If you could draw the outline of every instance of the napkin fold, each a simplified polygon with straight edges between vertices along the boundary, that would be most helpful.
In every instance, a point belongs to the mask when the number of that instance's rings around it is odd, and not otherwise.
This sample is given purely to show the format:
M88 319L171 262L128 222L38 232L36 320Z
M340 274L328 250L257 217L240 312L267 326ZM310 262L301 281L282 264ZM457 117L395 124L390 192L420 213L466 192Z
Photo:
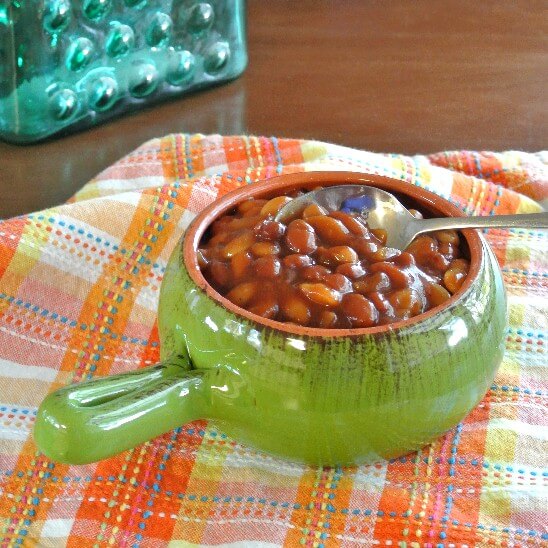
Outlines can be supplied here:
M487 396L456 428L419 452L398 459L357 467L314 468L281 460L240 445L203 421L193 422L113 458L83 467L52 463L36 449L31 435L37 407L48 392L69 383L143 367L157 361L159 349L156 315L159 288L170 252L196 213L219 196L235 188L283 173L320 170L348 170L381 174L423 187L451 200L470 216L538 212L548 196L547 153L455 151L413 156L373 153L320 142L269 137L174 134L148 142L94 178L65 205L0 222L0 546L99 546L142 547L207 545L345 547L370 546L547 546L548 536L547 406L548 384L546 351L548 284L546 232L535 230L489 230L486 235L500 263L508 293L509 319L505 359Z

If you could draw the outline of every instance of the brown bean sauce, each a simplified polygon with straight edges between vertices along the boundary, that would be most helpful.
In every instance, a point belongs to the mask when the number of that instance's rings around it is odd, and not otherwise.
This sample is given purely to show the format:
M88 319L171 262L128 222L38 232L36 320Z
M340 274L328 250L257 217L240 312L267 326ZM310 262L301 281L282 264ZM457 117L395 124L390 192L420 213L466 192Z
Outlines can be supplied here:
M469 262L464 256L459 233L453 230L444 230L417 237L404 251L385 246L387 234L383 229L370 229L364 219L357 215L340 212L328 212L316 205L307 206L298 217L285 224L275 221L273 216L293 197L279 196L269 200L249 199L241 203L233 210L214 221L198 249L198 262L207 281L221 294L238 306L265 318L312 327L331 328L360 328L386 324L411 318L445 302L460 288L468 273ZM416 217L422 216L417 210L410 210Z

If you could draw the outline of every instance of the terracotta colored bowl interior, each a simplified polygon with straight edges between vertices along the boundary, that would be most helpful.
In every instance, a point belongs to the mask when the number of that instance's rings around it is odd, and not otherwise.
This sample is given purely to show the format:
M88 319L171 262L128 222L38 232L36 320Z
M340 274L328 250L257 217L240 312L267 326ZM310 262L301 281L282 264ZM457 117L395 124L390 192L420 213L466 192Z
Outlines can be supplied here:
M185 235L183 243L183 259L193 281L210 297L230 311L255 323L292 334L324 337L341 336L355 336L368 333L372 334L397 329L423 321L457 302L473 283L478 274L483 252L481 241L477 232L470 229L462 230L468 250L470 261L470 269L467 277L461 288L446 302L423 313L406 320L369 328L341 329L329 329L306 327L263 318L239 307L218 293L205 279L198 264L196 251L204 234L213 221L232 209L243 200L250 198L269 198L299 190L310 190L317 186L328 186L346 184L370 185L392 193L408 208L416 208L428 217L443 216L463 217L463 213L448 201L424 189L388 177L350 172L306 172L279 176L260 183L245 186L227 194L204 209L194 220Z

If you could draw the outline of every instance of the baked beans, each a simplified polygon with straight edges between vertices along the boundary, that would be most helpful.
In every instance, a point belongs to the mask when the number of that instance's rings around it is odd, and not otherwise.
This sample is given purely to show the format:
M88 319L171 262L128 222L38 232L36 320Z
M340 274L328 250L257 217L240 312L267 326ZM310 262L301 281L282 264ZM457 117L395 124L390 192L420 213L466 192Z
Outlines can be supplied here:
M361 328L382 325L411 318L445 302L462 286L469 269L469 261L464 257L459 233L453 230L444 230L417 237L404 251L385 246L387 235L385 229L370 229L364 219L357 215L339 211L329 212L317 205L309 205L295 218L286 224L275 221L274 216L293 197L280 196L270 199L247 199L230 212L214 221L198 248L198 263L207 281L221 294L238 306L265 318L307 326L325 328ZM410 210L417 218L422 216L417 210Z

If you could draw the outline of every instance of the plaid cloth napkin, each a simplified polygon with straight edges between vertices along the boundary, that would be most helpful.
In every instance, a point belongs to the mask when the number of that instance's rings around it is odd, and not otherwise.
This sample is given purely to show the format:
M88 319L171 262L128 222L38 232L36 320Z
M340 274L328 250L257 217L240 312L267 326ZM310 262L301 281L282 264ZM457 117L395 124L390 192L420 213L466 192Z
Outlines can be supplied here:
M283 173L305 170L354 170L386 175L427 188L451 200L469 214L486 215L540 211L539 203L547 197L547 155L516 152L446 152L425 156L375 154L318 142L245 136L227 137L177 134L150 141L109 168L84 187L67 205L0 222L0 546L151 547L200 545L346 547L379 545L405 547L548 546L547 401L546 348L548 287L546 232L523 230L490 230L487 236L499 260L508 292L510 312L506 354L500 371L485 398L462 423L422 451L398 459L352 468L314 468L273 458L236 443L203 421L191 423L116 457L90 466L68 466L51 462L36 450L31 434L37 406L48 392L68 383L145 366L158 359L156 311L160 283L169 254L193 216L212 200L233 188Z

